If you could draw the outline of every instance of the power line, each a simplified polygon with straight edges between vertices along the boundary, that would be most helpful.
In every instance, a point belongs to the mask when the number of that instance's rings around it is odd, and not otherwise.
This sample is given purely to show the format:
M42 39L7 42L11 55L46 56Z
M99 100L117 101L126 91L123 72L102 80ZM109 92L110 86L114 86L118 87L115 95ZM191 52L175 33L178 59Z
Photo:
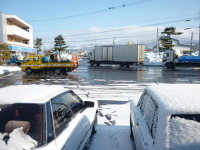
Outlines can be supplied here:
M154 32L150 33L140 34L133 35L121 36L116 36L113 38L124 38L138 36L136 37L147 36L154 34L156 33ZM110 37L104 38L93 39L95 38L87 40L72 41L68 41L68 43L80 42L84 42L95 41L96 40L97 41L101 40L112 39L113 37L114 36ZM55 43L53 42L45 42L48 43Z
M53 18L38 20L30 20L26 22L43 22L50 21L59 20L68 19L76 17L86 16L88 15L92 15L105 12L114 10L118 9L122 9L123 8L137 5L151 1L154 1L152 0L142 0L135 2L121 5L113 7L110 7L106 9L99 10L91 12L90 12L79 14L69 16L61 17Z
M137 27L131 27L123 28L108 30L96 32L85 33L81 34L75 34L64 36L62 37L70 37L74 36L76 37L85 35L98 34L113 32L126 30L135 29L143 27L155 26L156 25L166 24L178 22L182 22L190 19L191 20L196 19L196 17L191 17L193 18L187 18L183 19L175 20L164 22L156 23L143 26ZM45 38L47 39L56 38L54 37L48 37L50 38Z
M140 23L145 22L149 21L147 22L152 21L156 21L169 19L173 18L182 17L193 15L196 15L196 13L189 13L191 14L187 14L174 16L162 18L159 18L151 20L148 20L144 19L146 20L137 21L126 23L124 24L136 23ZM33 32L43 32L58 31L62 31L66 29L56 29L54 30L47 30L43 31L45 30L40 31L38 30ZM120 24L114 24L116 25L112 25L115 26ZM125 23L121 24L119 25L125 25L123 24ZM102 26L105 27L109 27L107 26Z

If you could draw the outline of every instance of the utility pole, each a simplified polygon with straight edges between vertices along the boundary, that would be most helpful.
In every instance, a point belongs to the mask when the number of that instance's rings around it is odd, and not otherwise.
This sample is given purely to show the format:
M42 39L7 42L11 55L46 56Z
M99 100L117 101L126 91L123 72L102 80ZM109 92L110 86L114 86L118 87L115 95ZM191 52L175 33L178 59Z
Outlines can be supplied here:
M44 52L45 50L45 41L43 42L44 44Z
M190 51L190 55L191 57L192 49L193 37L193 31L191 34L191 40Z
M159 53L158 40L158 29L157 27L157 32L156 45L156 49L157 53Z
M200 10L199 12L199 57L200 55Z

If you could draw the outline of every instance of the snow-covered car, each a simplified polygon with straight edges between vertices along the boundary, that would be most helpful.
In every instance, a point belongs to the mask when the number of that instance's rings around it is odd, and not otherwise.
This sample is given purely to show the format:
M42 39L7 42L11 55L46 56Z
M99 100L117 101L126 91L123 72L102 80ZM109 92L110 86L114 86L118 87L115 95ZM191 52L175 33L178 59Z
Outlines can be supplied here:
M151 150L178 149L180 150L185 149L196 150L200 148L200 84L164 84L162 85L155 85L147 87L145 89L139 100L132 99L130 106L130 137L134 139L136 150Z
M97 122L97 113L98 105L96 101L84 101L71 90L63 87L54 85L50 86L46 85L19 85L17 86L11 86L5 87L0 89L0 143L4 143L4 147L10 147L15 146L19 149L20 146L24 148L21 149L26 149L27 144L32 144L32 147L36 147L36 149L47 150L71 150L82 149L92 133L96 132L95 126ZM16 140L23 137L24 135L28 135L27 139L24 144L22 141ZM18 131L17 129L22 129L23 133ZM15 136L16 141L13 140ZM12 135L15 133L17 135Z

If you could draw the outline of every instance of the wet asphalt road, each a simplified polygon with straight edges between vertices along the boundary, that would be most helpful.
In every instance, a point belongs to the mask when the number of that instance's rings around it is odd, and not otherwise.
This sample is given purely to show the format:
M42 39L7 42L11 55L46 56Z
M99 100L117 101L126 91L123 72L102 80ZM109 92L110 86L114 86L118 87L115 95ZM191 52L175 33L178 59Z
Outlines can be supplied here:
M173 70L169 70L164 67L144 66L132 66L129 68L122 68L117 65L102 65L99 67L94 66L90 67L86 60L82 60L79 67L76 72L71 72L66 75L55 75L49 72L47 75L43 74L38 74L26 75L26 73L20 71L18 72L14 72L4 75L0 75L0 87L3 87L11 85L32 84L46 84L73 85L71 84L80 85L105 85L108 83L126 82L141 83L189 83L200 84L200 67L196 68L188 68L180 67Z

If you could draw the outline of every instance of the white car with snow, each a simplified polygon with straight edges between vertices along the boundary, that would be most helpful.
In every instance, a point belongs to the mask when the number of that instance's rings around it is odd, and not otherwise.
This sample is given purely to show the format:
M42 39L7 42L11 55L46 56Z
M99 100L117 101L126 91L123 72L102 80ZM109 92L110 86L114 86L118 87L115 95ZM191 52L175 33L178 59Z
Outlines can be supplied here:
M130 120L130 126L131 132L130 136L134 139L136 150L152 150L177 149L181 150L183 149L192 150L196 150L200 148L200 89L200 85L188 84L164 84L162 85L157 85L146 87L142 95L139 100L139 102L133 99L130 106L131 111Z
M42 150L73 150L82 149L92 133L95 133L95 127L97 119L97 116L96 116L98 104L94 101L84 101L71 90L65 88L61 86L35 85L20 85L18 86L11 86L5 87L0 89L0 136L1 150L2 146L15 149L13 146L20 147L23 149L29 149L35 147ZM22 141L14 141L13 138L20 139L24 137L24 135L28 136L29 134L30 137L26 139L24 144ZM20 135L21 133L21 137L15 137ZM26 148L28 144L30 147ZM16 143L13 145L12 142ZM23 133L21 132L23 129Z

